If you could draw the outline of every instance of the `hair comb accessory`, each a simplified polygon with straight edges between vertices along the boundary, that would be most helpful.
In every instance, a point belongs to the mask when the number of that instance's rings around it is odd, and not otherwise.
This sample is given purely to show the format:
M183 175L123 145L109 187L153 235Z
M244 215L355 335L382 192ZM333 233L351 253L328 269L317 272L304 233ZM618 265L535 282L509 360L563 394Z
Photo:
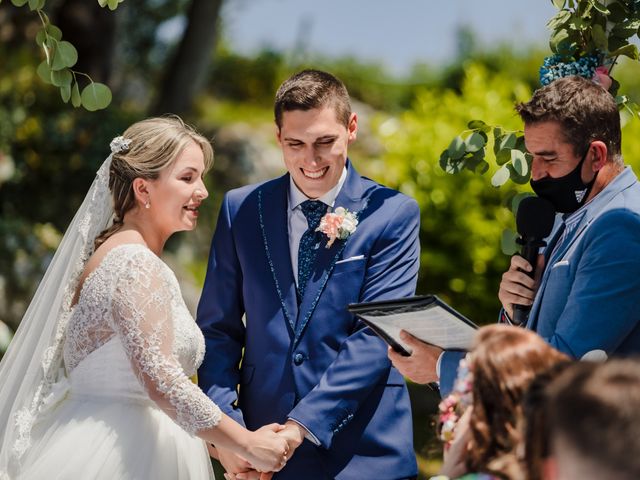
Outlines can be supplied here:
M114 154L128 152L131 144L131 140L123 137L124 136L117 136L111 141L110 146L111 152Z

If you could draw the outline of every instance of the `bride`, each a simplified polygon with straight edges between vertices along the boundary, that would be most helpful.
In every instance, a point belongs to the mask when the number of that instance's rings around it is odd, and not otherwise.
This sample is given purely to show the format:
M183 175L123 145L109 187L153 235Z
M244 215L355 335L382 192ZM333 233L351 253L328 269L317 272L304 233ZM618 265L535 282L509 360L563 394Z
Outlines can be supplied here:
M270 425L251 433L225 415L191 380L204 356L204 338L185 306L174 274L160 258L166 240L175 232L195 229L199 205L209 195L201 178L212 163L213 153L209 142L177 118L152 118L136 123L110 144L112 153L100 169L85 200L73 220L24 317L14 339L0 365L0 479L207 479L213 477L205 441L232 450L261 471L277 471L286 463L287 442L277 434L279 425Z

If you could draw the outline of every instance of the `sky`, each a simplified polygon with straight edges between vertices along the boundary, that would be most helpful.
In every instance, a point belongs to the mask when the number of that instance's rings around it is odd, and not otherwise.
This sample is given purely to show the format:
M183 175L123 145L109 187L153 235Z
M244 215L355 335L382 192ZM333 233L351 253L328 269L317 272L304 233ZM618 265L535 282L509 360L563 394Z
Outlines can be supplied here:
M476 33L480 46L489 46L501 42L524 48L530 45L546 46L550 35L545 23L557 12L550 0L228 0L223 11L224 36L236 52L251 54L266 46L283 51L290 51L297 45L303 45L307 51L333 57L352 55L363 61L379 61L387 65L395 74L405 74L417 62L432 64L445 61L456 53L456 30L463 25L469 27Z

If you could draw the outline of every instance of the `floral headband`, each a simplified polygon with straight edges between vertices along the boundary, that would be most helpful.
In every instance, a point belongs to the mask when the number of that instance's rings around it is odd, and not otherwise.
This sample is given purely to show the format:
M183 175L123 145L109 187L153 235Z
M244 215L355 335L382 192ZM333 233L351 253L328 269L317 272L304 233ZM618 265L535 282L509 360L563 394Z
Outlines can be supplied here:
M117 136L111 141L110 146L111 151L113 154L124 153L128 152L130 148L131 143L131 139L128 139L122 136Z
M448 443L452 442L454 438L454 432L456 424L466 409L472 405L473 401L472 388L473 390L473 374L470 365L470 357L468 353L459 363L458 374L454 385L453 392L442 400L439 405L439 424L440 426L439 437L443 442Z

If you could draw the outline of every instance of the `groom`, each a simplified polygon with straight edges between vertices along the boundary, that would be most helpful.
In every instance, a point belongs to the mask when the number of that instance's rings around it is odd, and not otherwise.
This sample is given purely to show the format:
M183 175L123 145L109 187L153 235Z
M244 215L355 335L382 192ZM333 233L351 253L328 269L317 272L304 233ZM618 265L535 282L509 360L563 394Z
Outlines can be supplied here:
M200 387L230 416L251 430L273 422L281 423L294 453L285 468L273 478L298 480L365 479L393 480L415 478L417 470L412 443L412 423L409 400L403 377L389 363L384 342L346 310L348 304L414 295L419 263L419 210L415 200L359 175L347 156L348 145L356 139L357 123L345 85L329 73L306 69L283 82L276 95L275 112L277 135L288 173L278 179L229 191L223 201L209 257L208 270L196 318L206 338L206 357L199 371ZM357 225L344 223L338 239L316 230L327 213L342 211L339 206L356 215ZM221 462L229 474L248 470L246 462L227 451L219 450ZM237 478L255 478L252 471ZM338 222L345 216L332 216Z

